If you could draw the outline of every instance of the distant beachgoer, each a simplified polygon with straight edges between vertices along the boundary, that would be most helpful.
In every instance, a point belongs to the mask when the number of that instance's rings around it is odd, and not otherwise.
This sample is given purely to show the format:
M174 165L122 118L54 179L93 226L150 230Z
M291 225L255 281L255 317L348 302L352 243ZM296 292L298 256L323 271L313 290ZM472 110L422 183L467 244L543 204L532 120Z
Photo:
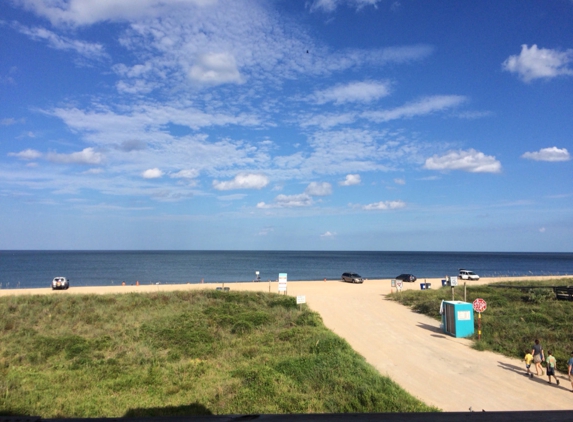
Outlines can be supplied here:
M547 369L548 383L551 384L551 377L552 375L555 380L557 385L561 384L555 375L556 361L556 360L551 351L548 351L547 354L548 354L547 361Z
M526 367L526 375L528 375L531 379L533 376L533 374L530 369L532 361L533 361L533 356L530 352L526 350L524 359Z
M571 391L573 394L573 352L571 352L571 356L568 361L567 364L569 366L569 370L567 371L569 374L569 381L571 381Z
M542 376L544 373L541 363L545 360L544 357L543 349L538 339L535 339L535 343L532 347L532 349L531 353L533 356L533 361L535 365L537 376L540 376L540 371Z

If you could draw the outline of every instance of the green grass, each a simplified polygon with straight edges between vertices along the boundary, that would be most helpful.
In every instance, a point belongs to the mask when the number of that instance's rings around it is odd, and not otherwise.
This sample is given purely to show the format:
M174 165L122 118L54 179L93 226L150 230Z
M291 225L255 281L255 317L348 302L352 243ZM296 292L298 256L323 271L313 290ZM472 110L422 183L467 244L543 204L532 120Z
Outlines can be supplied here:
M205 291L146 294L13 296L0 298L0 415L36 415L45 418L68 417L104 417L215 414L346 412L407 412L436 411L411 396L388 378L383 377L343 340L325 328L319 315L305 308L299 309L294 298L273 294Z
M467 286L467 302L472 302L477 298L483 298L487 303L487 310L482 313L482 333L481 340L477 342L477 313L476 317L476 332L472 338L475 340L474 347L479 350L489 350L501 353L507 356L523 359L526 350L531 350L534 340L538 337L545 351L551 350L557 361L558 370L567 373L567 362L573 349L573 302L556 300L553 291L542 286L559 286L571 284L571 279L556 279L545 281L524 281L503 283L504 285L521 286L534 286L536 287L519 289L492 287L496 285ZM422 291L411 290L392 294L387 297L410 307L415 311L442 320L439 311L441 300L452 300L450 286ZM463 300L463 285L455 288L456 300Z

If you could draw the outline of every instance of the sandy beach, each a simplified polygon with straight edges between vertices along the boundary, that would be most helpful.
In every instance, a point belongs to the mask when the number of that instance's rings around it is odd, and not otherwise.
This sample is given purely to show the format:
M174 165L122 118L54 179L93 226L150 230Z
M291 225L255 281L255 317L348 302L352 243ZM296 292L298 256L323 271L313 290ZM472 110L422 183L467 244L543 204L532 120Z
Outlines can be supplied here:
M414 396L445 411L481 411L560 410L573 409L573 396L568 378L563 374L558 374L561 385L547 385L547 377L536 377L530 381L524 374L524 365L521 361L490 352L479 352L471 348L471 341L445 335L440 329L439 322L385 298L392 289L390 280L366 280L363 285L355 285L338 281L322 281L288 282L288 294L292 296L304 295L310 308L320 313L327 327L348 341L351 346L384 375L389 376ZM28 294L98 294L140 292L153 292L196 289L215 289L223 284L203 284L72 287L66 291L53 291L49 288L0 290L0 296ZM265 282L255 283L225 283L231 290L277 292L278 284ZM471 282L467 285L474 285L523 279L530 280L555 279L554 275L539 277L485 278ZM420 282L425 281L435 287L441 286L441 279L428 279L404 284L404 290L420 289ZM463 287L458 287L455 299L462 299ZM573 276L559 276L568 279L567 284L573 284Z

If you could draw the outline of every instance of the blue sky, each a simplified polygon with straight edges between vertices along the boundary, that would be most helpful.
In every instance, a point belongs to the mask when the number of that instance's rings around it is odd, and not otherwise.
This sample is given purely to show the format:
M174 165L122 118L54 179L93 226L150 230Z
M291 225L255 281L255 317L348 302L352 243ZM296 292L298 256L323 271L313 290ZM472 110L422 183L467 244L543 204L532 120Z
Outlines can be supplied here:
M573 1L505 1L267 0L9 0L0 2L0 249L248 249L462 251L573 251Z

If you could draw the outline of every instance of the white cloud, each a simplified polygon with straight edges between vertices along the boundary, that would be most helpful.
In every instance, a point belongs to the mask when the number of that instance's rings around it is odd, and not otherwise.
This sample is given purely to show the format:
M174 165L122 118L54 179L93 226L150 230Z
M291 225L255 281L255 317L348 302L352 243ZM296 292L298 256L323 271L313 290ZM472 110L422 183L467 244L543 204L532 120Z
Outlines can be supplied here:
M501 163L496 160L494 156L488 156L473 149L470 149L466 151L462 150L456 151L451 151L441 156L435 155L427 159L425 163L424 168L431 170L459 170L474 173L499 173L501 170Z
M173 8L196 5L201 6L213 4L217 0L172 0L167 2L162 0L58 0L16 0L28 9L50 20L53 25L63 24L82 25L88 25L103 21L130 21L161 16Z
M67 38L69 37L62 36L44 28L36 27L32 28L21 25L14 25L18 31L36 41L45 41L52 48L59 50L71 50L87 58L98 59L109 57L102 44L93 43Z
M362 117L377 122L384 122L399 119L430 114L436 112L445 110L456 107L466 101L467 97L456 95L442 95L438 96L425 97L419 100L390 110L372 111L362 113Z
M573 69L568 67L569 63L573 62L573 49L569 49L563 52L556 50L542 48L538 48L534 43L530 48L524 43L519 56L515 55L511 56L503 62L502 67L505 70L517 74L523 81L527 83L535 79L542 78L550 79L562 75L573 75Z
M178 178L191 179L195 178L199 176L199 172L195 169L185 169L176 173L170 174L171 179L172 178Z
M307 119L300 123L302 127L317 126L321 127L322 129L326 129L343 124L349 124L353 123L356 119L356 113L342 113L340 114L327 114L317 115Z
M231 194L233 195L228 195L218 196L217 199L223 201L230 201L239 200L243 199L246 195L247 194Z
M322 238L331 238L335 237L336 233L334 232L327 231L319 236Z
M158 168L152 168L146 170L142 173L142 177L146 179L151 179L160 178L162 177L164 173Z
M560 149L556 147L552 147L548 148L544 148L536 152L526 152L520 157L537 161L545 161L552 162L567 161L571 159L570 155L567 149L565 148Z
M404 208L406 205L406 203L400 200L396 200L398 201L381 201L376 203L372 203L361 207L365 210L388 210Z
M95 175L99 174L104 173L104 170L100 168L92 168L83 172L83 174L91 174Z
M362 82L354 82L344 85L337 85L331 88L324 90L315 92L311 97L317 104L324 104L330 102L337 104L343 104L349 102L354 102L367 103L377 100L390 94L390 83L386 81L366 81Z
M320 183L318 182L311 182L305 190L305 194L312 196L326 196L332 194L332 184L325 182Z
M13 125L17 123L17 120L13 118L2 118L4 119L0 119L0 125L4 126L8 126Z
M265 175L261 174L247 173L241 173L236 175L234 179L229 181L223 181L213 180L213 187L218 190L248 189L260 189L268 185L270 179Z
M305 193L301 193L303 194L287 195L281 194L276 197L274 204L267 204L264 202L260 202L257 204L257 208L285 208L306 207L312 205L313 201L311 196Z
M212 53L199 56L197 64L194 64L189 71L189 76L191 80L210 85L218 85L228 83L242 83L243 81L240 73L237 67L236 61L233 55L228 53Z
M266 236L273 232L274 232L274 227L270 226L266 227L264 227L259 231L257 235L260 236Z
M344 181L340 181L339 184L341 186L348 186L357 185L361 183L361 178L359 174L347 174Z
M69 164L83 164L94 165L101 164L104 159L104 155L90 147L91 148L86 148L81 151L68 154L48 153L46 157L48 161L56 163Z
M395 178L394 181L395 184L401 185L405 185L406 183L405 179L399 178Z
M381 0L313 0L310 6L310 11L320 11L328 13L335 11L339 5L343 4L347 4L348 6L359 10L367 6L372 6L376 7Z
M39 158L42 157L42 153L36 150L31 149L27 149L17 153L8 153L8 156L11 156L19 158L25 160L34 160Z
M545 227L541 227L539 230L540 233L545 233L546 229Z

